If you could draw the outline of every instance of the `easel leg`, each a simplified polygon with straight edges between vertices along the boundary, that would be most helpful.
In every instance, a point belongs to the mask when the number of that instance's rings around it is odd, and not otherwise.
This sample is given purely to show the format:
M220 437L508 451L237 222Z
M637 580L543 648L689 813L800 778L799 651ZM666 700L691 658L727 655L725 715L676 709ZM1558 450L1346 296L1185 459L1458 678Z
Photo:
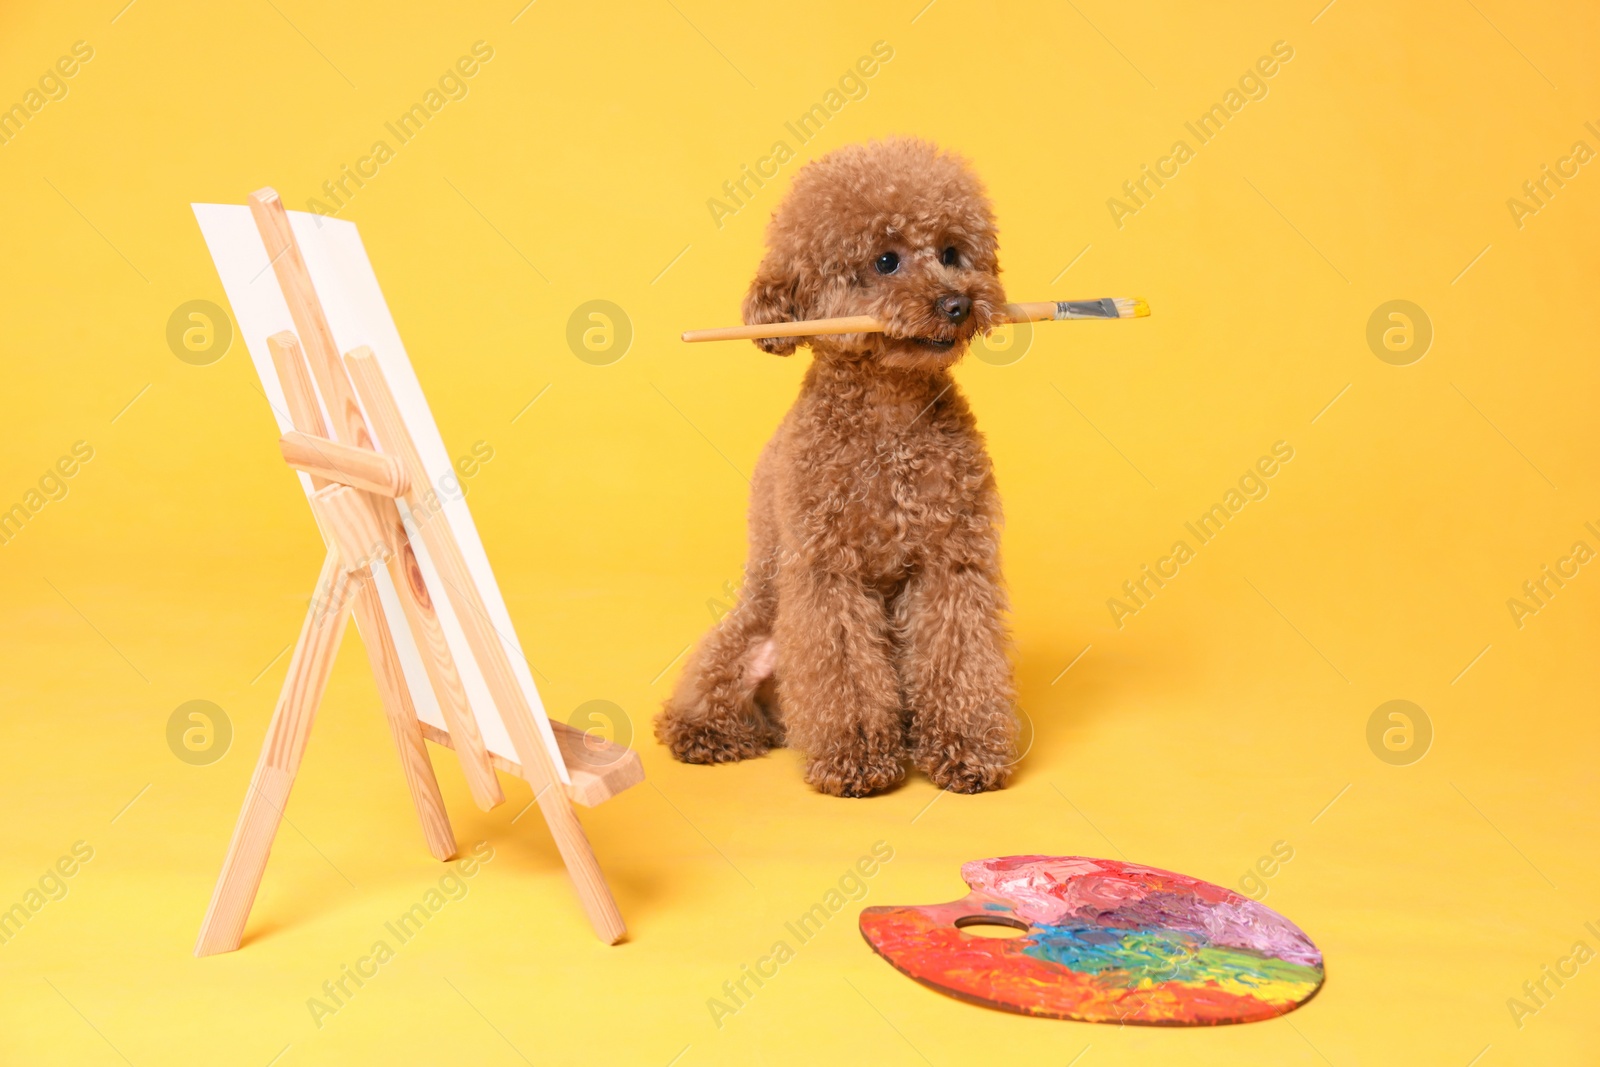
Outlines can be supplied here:
M376 679L388 723L399 753L403 774L414 803L429 852L440 861L454 859L456 846L446 810L402 671L397 650L384 617L376 586L370 578L362 581L354 606L356 621Z
M350 599L355 590L335 554L330 552L323 566L315 594L299 636L223 866L201 928L195 951L198 957L237 949L319 705L349 616Z
M595 854L567 794L560 783L553 779L538 794L539 805L574 885L585 913L597 935L605 944L616 944L626 933L626 927Z

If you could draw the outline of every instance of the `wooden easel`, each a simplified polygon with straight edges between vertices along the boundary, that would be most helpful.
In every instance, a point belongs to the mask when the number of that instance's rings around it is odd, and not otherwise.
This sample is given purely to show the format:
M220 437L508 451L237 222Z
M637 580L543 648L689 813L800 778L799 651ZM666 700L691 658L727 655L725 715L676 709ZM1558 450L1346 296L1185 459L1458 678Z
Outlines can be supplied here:
M456 846L424 739L455 749L475 803L486 811L504 801L496 769L529 782L595 932L609 944L625 935L625 926L572 804L595 805L644 779L638 755L551 720L571 784L564 783L456 541L429 486L429 478L374 354L363 346L341 356L282 203L273 189L251 195L249 206L295 326L267 340L295 428L279 441L286 462L313 479L312 506L328 550L196 947L199 957L237 949L350 614L355 614L428 849L440 861L454 858ZM488 753L434 604L445 593L518 755L517 763ZM386 567L449 729L444 732L419 721L371 571L374 566ZM429 590L409 538L419 536L443 588ZM405 501L414 525L408 533L396 501Z

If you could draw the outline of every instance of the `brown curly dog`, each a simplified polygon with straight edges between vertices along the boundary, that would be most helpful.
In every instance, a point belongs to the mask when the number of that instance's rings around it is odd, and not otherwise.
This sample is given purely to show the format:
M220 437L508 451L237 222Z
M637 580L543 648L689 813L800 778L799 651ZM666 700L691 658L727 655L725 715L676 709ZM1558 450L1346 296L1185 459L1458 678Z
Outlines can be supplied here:
M993 213L980 183L964 161L920 140L897 139L843 148L803 167L769 225L767 252L743 304L746 324L867 314L886 324L886 332L757 341L762 350L784 356L807 343L815 356L798 398L756 463L749 516L750 554L738 603L700 643L656 722L656 736L686 763L720 763L757 756L786 741L807 757L806 781L834 796L865 796L900 782L907 757L943 789L970 793L1004 786L1017 736L999 553L1000 502L981 434L950 373L973 336L989 328L1003 302Z

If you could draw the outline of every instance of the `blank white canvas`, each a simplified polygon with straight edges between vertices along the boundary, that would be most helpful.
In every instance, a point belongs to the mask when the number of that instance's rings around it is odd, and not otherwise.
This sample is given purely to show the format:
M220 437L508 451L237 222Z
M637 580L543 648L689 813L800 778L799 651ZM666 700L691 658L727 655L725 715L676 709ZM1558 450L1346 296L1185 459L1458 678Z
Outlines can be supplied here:
M365 345L374 352L434 488L443 504L442 515L454 536L531 709L537 728L564 783L570 781L529 667L467 505L460 495L445 492L442 487L459 485L450 458L388 308L354 223L292 210L287 214L340 353ZM267 346L267 337L295 327L249 208L242 205L192 204L239 329L281 433L292 430L287 403ZM520 761L447 596L433 595L433 601L488 750L511 761ZM383 609L399 652L405 677L420 719L442 730L447 726L396 594L384 568L374 568ZM411 542L430 593L444 588L420 539ZM314 491L309 476L298 476L307 495Z

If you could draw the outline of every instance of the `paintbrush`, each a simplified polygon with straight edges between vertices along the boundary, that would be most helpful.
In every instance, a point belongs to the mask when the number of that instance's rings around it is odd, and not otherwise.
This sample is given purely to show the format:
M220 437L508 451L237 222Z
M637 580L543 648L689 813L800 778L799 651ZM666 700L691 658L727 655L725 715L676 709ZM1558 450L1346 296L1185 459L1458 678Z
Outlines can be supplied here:
M884 332L885 325L870 316L851 316L834 318L685 331L681 337L686 342L692 342ZM1091 319L1120 319L1150 316L1149 304L1143 298L1105 298L1091 301L1049 301L1005 304L996 318L997 323Z

